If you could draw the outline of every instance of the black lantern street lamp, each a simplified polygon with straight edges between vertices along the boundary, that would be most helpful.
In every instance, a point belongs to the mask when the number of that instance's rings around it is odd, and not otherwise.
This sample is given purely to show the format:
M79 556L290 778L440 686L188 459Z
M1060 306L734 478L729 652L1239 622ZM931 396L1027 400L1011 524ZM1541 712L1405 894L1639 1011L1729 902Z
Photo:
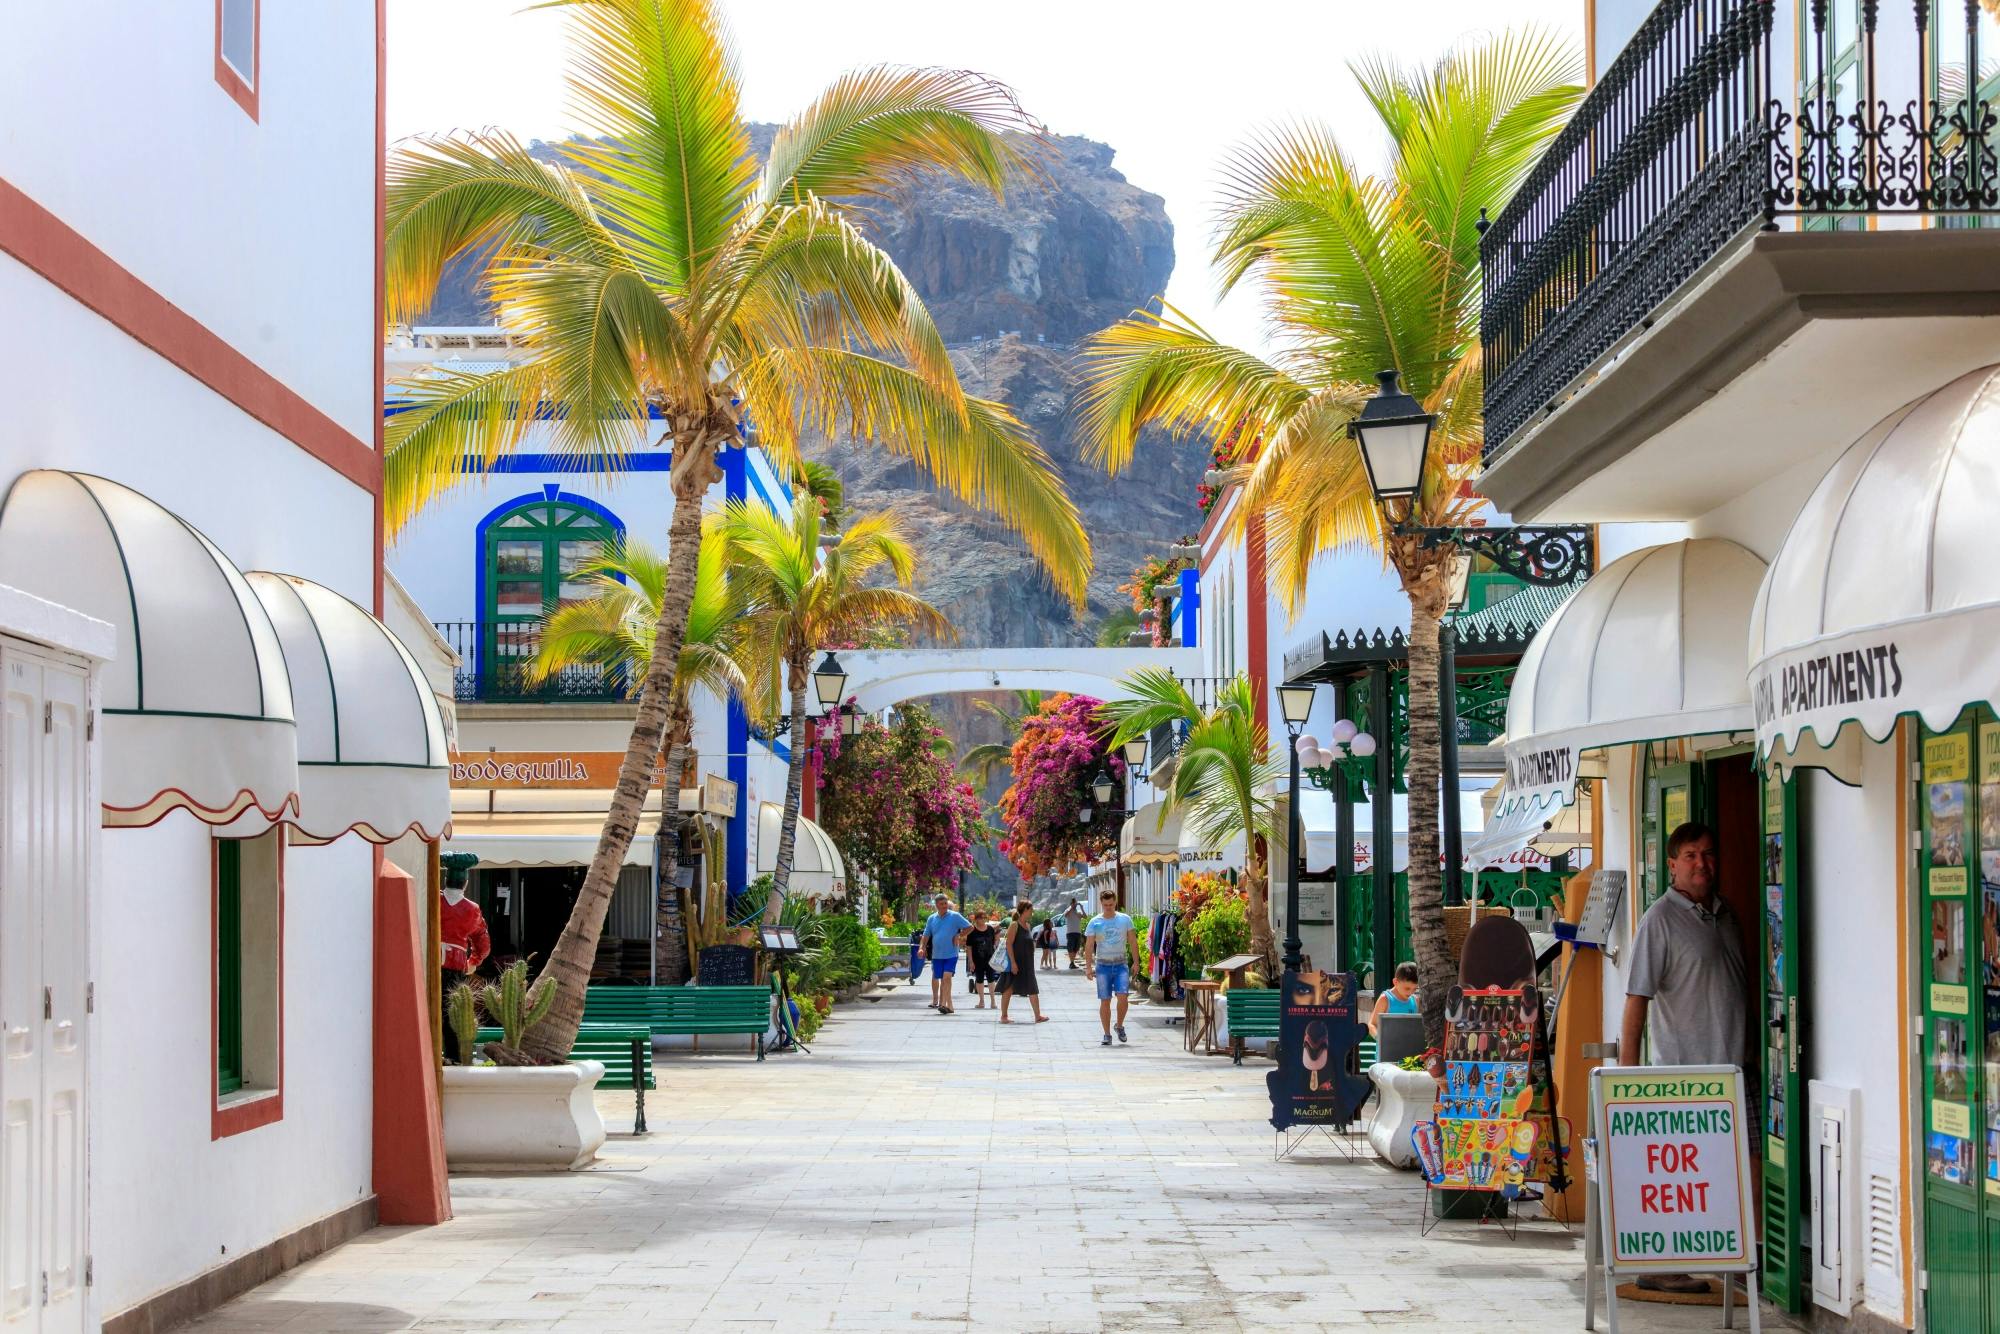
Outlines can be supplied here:
M847 675L832 651L828 650L812 674L814 688L823 713L832 713L843 700Z
M1421 403L1400 388L1396 369L1378 372L1379 392L1366 402L1361 413L1349 424L1350 433L1358 442L1372 490L1379 500L1415 497L1422 485L1435 416L1424 411Z
M1119 788L1119 782L1111 773L1107 764L1101 765L1089 784L1088 799L1079 812L1079 824L1090 825L1100 812L1113 822L1114 876L1119 909L1126 907L1126 889L1122 853L1122 824L1135 814L1130 797L1130 779L1145 763L1147 740L1142 735L1129 740L1120 748L1126 771L1126 788L1119 805L1113 807L1112 800Z
M1318 747L1316 739L1301 736L1301 731L1309 717L1316 688L1309 684L1282 684L1278 689L1281 716L1292 744L1288 746L1289 763L1287 831L1286 912L1287 935L1284 944L1283 969L1295 973L1303 963L1303 944L1300 933L1300 912L1298 876L1302 822L1299 809L1301 752L1307 743L1316 754Z

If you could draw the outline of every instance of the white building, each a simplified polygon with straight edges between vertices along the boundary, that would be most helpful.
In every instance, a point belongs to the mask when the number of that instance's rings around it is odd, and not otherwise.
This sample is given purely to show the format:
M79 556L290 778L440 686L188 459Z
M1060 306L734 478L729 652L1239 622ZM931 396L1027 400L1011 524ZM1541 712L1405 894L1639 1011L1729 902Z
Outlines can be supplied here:
M1600 865L1630 883L1606 953L1586 956L1567 1031L1590 1043L1619 1037L1631 930L1667 886L1666 841L1685 820L1712 826L1750 972L1748 1079L1762 1096L1751 1152L1760 1162L1765 1297L1834 1327L2000 1330L2000 791L2000 732L1993 731L1996 469L2000 463L1991 366L2000 360L2000 251L1990 131L1954 128L1993 124L1987 72L2000 27L1983 7L1772 6L1740 0L1652 5L1603 1L1587 8L1596 88L1535 174L1484 235L1487 460L1481 489L1522 520L1661 525L1636 535L1606 526L1603 570L1540 634L1509 707L1508 765L1517 798L1597 806Z
M374 671L408 665L363 610L378 610L380 38L375 10L222 0L211 6L33 6L10 13L0 71L0 374L10 411L0 450L0 659L7 719L0 774L0 1325L15 1330L150 1329L211 1304L386 1217L439 1217L445 1200L434 1134L386 1143L374 1129L386 1106L436 1109L428 1055L418 1048L411 882L384 878L368 838L443 832L443 735L427 692L384 692ZM377 1050L374 1015L410 1042ZM293 823L332 841L307 847L286 831ZM409 765L407 785L387 778L381 762ZM407 1008L383 1009L390 982Z
M470 890L487 915L497 957L547 956L594 851L633 720L629 678L616 671L577 668L540 685L526 680L519 669L537 646L540 622L550 610L589 592L569 576L612 543L630 538L664 554L674 498L666 481L671 447L659 422L619 476L585 473L554 452L546 428L533 428L521 447L482 476L434 501L392 537L385 556L397 579L459 659L456 677L459 765L454 778L454 833L446 848L480 857ZM782 809L790 754L786 739L767 738L751 726L741 705L702 691L696 695L692 792L735 795L704 815L731 894L775 863L775 835L760 840L765 808ZM656 790L615 894L600 955L612 976L654 979L659 851L654 842L661 793ZM494 369L526 354L503 327L421 327L393 333L386 354L391 412L397 382L442 365L461 372ZM724 451L718 461L725 477L706 498L710 510L736 498L789 518L793 492L755 444Z

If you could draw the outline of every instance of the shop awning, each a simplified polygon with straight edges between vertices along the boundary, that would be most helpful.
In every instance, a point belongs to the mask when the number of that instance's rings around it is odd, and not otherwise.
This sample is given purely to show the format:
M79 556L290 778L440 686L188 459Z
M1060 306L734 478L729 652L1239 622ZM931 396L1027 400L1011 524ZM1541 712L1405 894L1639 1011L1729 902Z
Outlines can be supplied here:
M1180 856L1181 820L1178 812L1167 816L1163 824L1161 818L1163 802L1155 801L1142 806L1124 825L1120 835L1120 851L1123 861L1129 865L1177 862Z
M1754 553L1727 539L1709 538L1676 542L1629 553L1593 576L1538 632L1518 666L1509 701L1506 752L1510 799L1500 816L1519 806L1544 811L1573 801L1583 751L1607 746L1682 736L1751 730L1752 714L1745 672L1744 632L1765 566Z
M794 842L794 862L787 891L791 896L818 899L838 897L846 893L846 870L840 852L830 837L814 822L802 815L797 818ZM775 803L762 802L759 813L757 870L759 874L775 873L782 824L782 807Z
M1587 850L1591 841L1589 803L1578 801L1559 808L1535 802L1510 802L1504 781L1486 795L1490 813L1483 829L1476 837L1467 837L1466 859L1489 865L1508 865L1512 860L1538 865L1555 856Z
M99 773L105 826L148 826L181 808L212 824L226 824L253 813L267 822L297 808L299 776L292 696L280 640L263 606L237 568L198 530L136 491L98 476L40 469L17 477L0 508L0 582L114 625L118 650L99 675L103 753Z
M473 813L459 812L453 816L451 831L445 842L445 851L477 854L483 867L587 866L595 855L604 815L594 812L525 812ZM653 866L655 840L649 832L635 836L624 858L624 865Z
M1844 742L1860 749L1849 723L1876 741L1886 739L1900 716L1913 713L1933 728L1948 728L1968 703L2000 700L2000 564L1994 543L2000 532L2000 365L1969 373L1890 415L1850 446L1821 480L1795 519L1757 597L1749 634L1758 746L1782 765L1821 764L1839 771L1838 752ZM1831 747L1835 760L1818 758Z
M408 649L375 617L335 591L303 578L258 571L245 576L277 631L290 674L297 722L300 777L299 813L292 821L302 842L328 842L352 831L371 842L388 843L410 832L427 841L441 837L450 821L449 756L443 719L430 683Z

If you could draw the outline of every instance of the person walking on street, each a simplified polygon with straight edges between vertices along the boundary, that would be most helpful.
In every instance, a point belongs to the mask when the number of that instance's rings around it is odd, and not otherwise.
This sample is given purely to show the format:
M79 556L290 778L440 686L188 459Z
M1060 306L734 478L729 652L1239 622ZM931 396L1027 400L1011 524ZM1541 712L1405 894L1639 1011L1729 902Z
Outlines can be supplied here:
M973 926L967 937L967 951L970 961L970 981L973 992L978 998L977 1010L988 1008L988 1001L994 998L994 986L999 977L991 964L998 941L999 928L986 911L980 910L973 913Z
M932 1008L944 1015L954 1014L952 986L960 951L971 929L971 923L953 908L949 896L941 893L934 898L934 909L923 926L924 949L932 968Z
M1008 953L1010 968L1000 981L1000 1023L1012 1023L1008 1016L1009 1002L1016 997L1026 997L1031 1007L1035 1023L1048 1022L1040 1010L1038 982L1035 971L1035 949L1032 902L1023 898L1016 905L1014 916L1002 939L1002 946Z
M1737 922L1718 892L1717 840L1711 829L1690 821L1671 831L1666 847L1671 888L1646 911L1633 938L1619 1048L1619 1065L1640 1065L1642 1036L1650 1035L1652 1064L1663 1065L1743 1065L1748 1055L1748 977ZM1711 1292L1707 1278L1686 1274L1648 1274L1639 1279L1640 1287L1672 1293Z
M1089 921L1084 952L1087 975L1096 981L1104 1046L1112 1045L1114 1028L1118 1043L1128 1042L1125 1024L1129 1006L1130 979L1135 925L1131 917L1118 909L1116 891L1107 889L1100 894L1101 913ZM1117 1004L1115 1026L1113 1019L1113 998Z
M1065 946L1068 957L1068 967L1073 970L1079 966L1078 957L1084 943L1084 914L1079 900L1072 898L1063 916L1066 936Z
M1057 941L1054 918L1050 918L1044 921L1036 931L1035 936L1041 955L1041 967L1052 971L1055 967L1055 957Z

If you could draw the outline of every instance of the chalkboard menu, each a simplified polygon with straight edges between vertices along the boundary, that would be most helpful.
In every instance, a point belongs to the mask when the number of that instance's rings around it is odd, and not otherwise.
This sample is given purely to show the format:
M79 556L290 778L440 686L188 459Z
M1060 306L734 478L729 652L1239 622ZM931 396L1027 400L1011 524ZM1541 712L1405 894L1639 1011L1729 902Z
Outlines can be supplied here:
M699 952L697 983L706 986L744 986L755 985L755 950L750 947L724 944L704 948Z

